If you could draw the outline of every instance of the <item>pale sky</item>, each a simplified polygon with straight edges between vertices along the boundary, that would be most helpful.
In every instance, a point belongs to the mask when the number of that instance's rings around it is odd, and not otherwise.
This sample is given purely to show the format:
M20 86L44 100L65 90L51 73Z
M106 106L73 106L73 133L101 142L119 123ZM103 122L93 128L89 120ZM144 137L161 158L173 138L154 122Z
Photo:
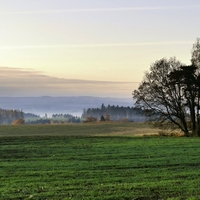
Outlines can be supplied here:
M57 95L61 96L78 95L91 95L102 96L131 97L131 93L137 87L137 83L141 81L145 71L149 70L150 65L158 59L174 57L186 64L190 64L191 52L192 46L200 35L200 0L194 0L86 0L0 0L0 73L1 79L0 96L26 96ZM45 88L44 83L48 84L49 89ZM68 83L71 81L75 84L73 86ZM19 78L18 73L24 73ZM45 78L45 82L41 77ZM33 83L37 80L37 84Z

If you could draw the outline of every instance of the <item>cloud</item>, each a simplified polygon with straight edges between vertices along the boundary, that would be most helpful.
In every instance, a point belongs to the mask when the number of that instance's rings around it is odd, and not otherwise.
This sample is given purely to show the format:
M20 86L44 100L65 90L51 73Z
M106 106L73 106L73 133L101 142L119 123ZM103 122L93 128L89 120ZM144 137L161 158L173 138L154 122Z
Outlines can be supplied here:
M157 10L171 10L190 9L188 8L195 9L200 9L200 5L190 5L184 6L158 6L140 7L125 7L107 8L89 8L71 9L45 10L26 11L16 11L0 12L0 15L12 15L25 14L23 15L32 14L40 14L59 13L70 13L89 12L104 12L129 11L138 11Z
M118 82L100 81L84 80L68 79L64 79L48 76L41 72L30 69L11 68L5 67L0 67L0 96L7 96L11 97L24 96L88 96L111 97L130 97L133 90L138 86L138 82Z
M162 42L155 42L137 43L118 43L92 44L75 44L69 45L65 44L61 45L27 45L9 46L0 46L0 50L4 50L19 49L42 49L59 48L95 48L108 47L112 47L129 46L152 46L169 45L181 45L190 44L194 42L192 41L164 41Z

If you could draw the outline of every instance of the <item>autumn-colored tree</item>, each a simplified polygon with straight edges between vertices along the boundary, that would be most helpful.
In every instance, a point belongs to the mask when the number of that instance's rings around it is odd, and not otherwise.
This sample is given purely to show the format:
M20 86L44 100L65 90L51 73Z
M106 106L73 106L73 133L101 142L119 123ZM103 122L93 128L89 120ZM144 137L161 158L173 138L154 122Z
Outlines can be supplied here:
M106 121L110 121L110 114L106 114L105 119Z
M14 121L13 122L12 124L15 125L20 125L25 123L25 120L22 118L20 118Z

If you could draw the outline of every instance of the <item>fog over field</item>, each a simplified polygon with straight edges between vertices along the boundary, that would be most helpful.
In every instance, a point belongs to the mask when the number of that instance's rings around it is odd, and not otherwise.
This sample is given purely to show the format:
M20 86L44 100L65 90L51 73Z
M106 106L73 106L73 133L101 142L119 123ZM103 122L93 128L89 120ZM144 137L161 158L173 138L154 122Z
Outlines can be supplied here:
M0 107L4 109L18 109L23 111L27 113L33 113L41 116L41 117L45 115L45 112L49 117L53 114L60 114L58 113L67 114L71 114L77 116L81 116L82 112L83 114L83 109L100 107L103 103L106 105L110 104L111 105L128 106L132 107L134 104L133 100L130 98L109 98L93 97L89 96L65 97L56 97L44 96L42 97L1 97L0 100Z

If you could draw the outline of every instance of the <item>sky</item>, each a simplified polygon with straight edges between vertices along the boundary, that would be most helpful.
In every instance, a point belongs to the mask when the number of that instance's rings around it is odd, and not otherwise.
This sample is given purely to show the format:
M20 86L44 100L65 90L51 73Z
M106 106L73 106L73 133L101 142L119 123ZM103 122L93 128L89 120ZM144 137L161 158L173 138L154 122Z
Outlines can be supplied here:
M174 56L184 64L190 64L191 52L192 46L200 35L200 0L194 0L113 0L14 0L0 0L0 96L43 96L47 95L52 96L93 96L116 97L132 97L132 91L137 88L139 83L142 81L145 71L149 70L150 65L161 58L169 58Z

